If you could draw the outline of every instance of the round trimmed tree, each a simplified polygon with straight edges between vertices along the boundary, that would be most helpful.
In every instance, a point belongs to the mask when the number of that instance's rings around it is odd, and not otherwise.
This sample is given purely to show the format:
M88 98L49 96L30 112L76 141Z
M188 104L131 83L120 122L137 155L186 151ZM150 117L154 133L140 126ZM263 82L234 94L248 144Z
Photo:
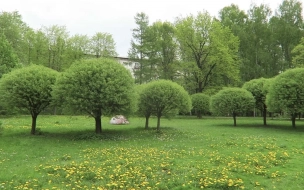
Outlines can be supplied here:
M292 125L294 128L296 127L295 122L296 117L299 113L304 111L304 68L294 68L296 69L291 69L284 72L275 77L269 89L269 92L266 98L266 103L270 111L282 111L291 115Z
M129 114L135 109L134 96L134 81L129 71L122 65L116 61L111 59L102 59L90 59L77 61L59 77L56 83L56 86L54 90L54 95L58 104L63 104L63 106L68 107L72 110L84 112L95 118L95 132L99 134L102 130L101 115L120 114Z
M209 112L210 110L210 97L208 95L201 93L197 93L192 95L191 94L192 106L193 104L193 109L195 112L198 118L202 118L202 114L205 114Z
M254 107L254 102L255 102L254 98L250 92L244 89L238 88L226 88L224 89L219 91L218 93L211 97L211 112L220 115L225 115L229 114L232 115L234 122L234 126L236 126L236 117L237 115L248 111L253 109Z
M174 82L167 80L159 80L148 83L140 90L143 90L139 94L139 101L138 103L143 107L139 109L145 111L149 110L151 115L155 115L157 118L157 131L161 130L160 129L160 119L162 116L169 115L177 114L179 112L189 112L191 109L191 101L190 97L183 87Z
M57 72L49 68L43 66L35 65L30 65L30 66L14 70L7 74L3 75L0 81L0 93L1 101L4 107L8 109L17 108L24 110L24 109L29 111L32 117L32 121L31 134L35 134L36 126L36 121L38 116L46 107L50 105L52 98L51 94L53 85L55 84L56 78L58 74Z
M255 106L256 108L261 110L263 117L263 121L264 125L267 125L266 119L267 115L266 96L268 92L268 88L267 85L269 80L272 80L270 79L261 78L257 79L254 79L249 81L245 83L244 84L242 88L243 88L252 93L252 94L255 99Z

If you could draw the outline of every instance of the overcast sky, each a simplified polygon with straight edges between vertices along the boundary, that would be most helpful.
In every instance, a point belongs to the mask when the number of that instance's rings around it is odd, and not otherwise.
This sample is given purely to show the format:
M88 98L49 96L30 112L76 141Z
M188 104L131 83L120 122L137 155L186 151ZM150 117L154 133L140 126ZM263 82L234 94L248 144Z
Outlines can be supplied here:
M78 34L84 34L91 36L98 32L106 32L112 34L115 41L117 51L120 56L127 56L128 49L130 48L130 43L132 36L132 30L135 26L134 21L134 16L139 12L143 12L147 14L151 23L157 20L173 22L176 17L189 15L190 13L195 14L199 11L207 10L213 16L217 16L220 9L233 3L238 5L240 9L246 11L250 8L250 4L254 3L258 5L262 3L269 5L274 12L283 0L152 0L66 0L1 0L0 11L18 11L22 16L24 22L34 29L38 29L42 26L61 25L65 26L71 35Z

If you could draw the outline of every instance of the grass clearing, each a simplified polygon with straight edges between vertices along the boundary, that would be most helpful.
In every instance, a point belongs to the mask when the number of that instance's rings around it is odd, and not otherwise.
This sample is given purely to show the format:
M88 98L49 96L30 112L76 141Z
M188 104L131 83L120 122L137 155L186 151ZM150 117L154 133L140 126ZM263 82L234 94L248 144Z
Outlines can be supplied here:
M144 118L130 118L130 125L114 126L109 124L109 118L103 118L103 135L94 135L94 119L82 116L38 116L37 123L40 135L30 136L31 116L20 116L18 117L0 119L2 126L0 133L0 189L121 189L198 189L202 188L217 189L301 189L304 185L303 157L304 151L303 137L304 127L304 120L297 121L298 129L292 129L290 120L268 120L269 126L263 127L261 118L237 118L237 127L233 127L233 118L207 118L203 119L189 118L161 119L161 133L156 133L154 126L149 130L144 130ZM149 125L156 126L156 119L152 118Z

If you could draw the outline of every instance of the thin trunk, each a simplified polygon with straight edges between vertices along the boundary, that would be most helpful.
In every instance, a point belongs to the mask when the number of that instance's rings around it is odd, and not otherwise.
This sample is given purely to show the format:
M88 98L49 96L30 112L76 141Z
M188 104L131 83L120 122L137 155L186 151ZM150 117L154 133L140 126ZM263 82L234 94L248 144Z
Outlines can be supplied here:
M30 46L29 44L28 53L28 63L29 65L31 61L31 57L30 59L31 55L31 51Z
M197 93L202 93L203 89L203 82L198 82L198 88Z
M143 80L143 75L142 77L143 73L143 61L142 63L143 57L142 59L143 55L142 57L142 52L140 52L140 73L139 80L139 84L142 84Z
M149 119L150 115L145 117L146 118L145 125L145 129L148 129L149 127Z
M199 109L197 112L197 116L200 120L202 117L202 113Z
M234 126L236 126L236 113L233 113Z
M102 130L101 118L100 114L99 116L95 116L95 130L96 134L101 134Z
M296 114L294 112L291 116L292 123L292 127L295 128L296 128L295 122L296 118Z
M55 52L53 52L52 57L52 67L51 68L56 70L59 71L56 69L55 62L55 56L56 56Z
M36 61L39 61L39 50L37 50L36 53Z
M54 115L58 114L57 113L57 107L55 105L54 110L53 116Z
M31 134L34 135L35 135L36 127L36 122L38 114L34 113L32 113L32 121Z
M48 60L49 68L51 68L51 51L49 49L49 55Z
M161 116L157 116L157 132L161 131L160 130L160 120Z
M263 108L263 117L264 125L266 126L267 125L266 121L267 113L267 107L264 103Z

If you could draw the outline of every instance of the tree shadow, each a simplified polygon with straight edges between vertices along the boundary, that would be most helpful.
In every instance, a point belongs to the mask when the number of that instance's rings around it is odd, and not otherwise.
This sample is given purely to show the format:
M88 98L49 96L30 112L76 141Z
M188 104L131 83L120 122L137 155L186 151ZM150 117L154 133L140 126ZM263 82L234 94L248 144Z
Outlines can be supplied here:
M297 120L296 123L296 128L293 128L291 124L291 121L287 119L277 119L273 120L271 119L267 120L267 125L263 125L262 122L263 122L261 118L261 121L257 120L252 120L255 122L249 123L247 120L247 122L243 119L239 121L237 119L237 125L235 126L233 126L233 121L231 118L231 123L226 122L228 123L215 124L215 126L228 127L235 128L243 128L241 129L250 128L256 128L268 130L278 130L292 132L292 133L297 132L304 132L304 120Z
M33 135L29 134L29 131L26 130L17 132L7 135L16 138L35 138L40 139L42 138L48 140L54 140L54 141L58 140L79 141L99 141L97 140L104 141L126 141L134 139L138 140L147 139L153 137L158 134L169 133L175 133L178 129L170 127L161 127L161 131L159 133L156 129L156 127L151 127L147 129L143 127L137 126L138 127L119 128L119 127L103 129L102 134L96 134L94 129L87 129L83 130L83 129L76 130L74 129L70 131L66 130L62 131L51 131L47 129L42 130L39 128L36 129L37 134Z

